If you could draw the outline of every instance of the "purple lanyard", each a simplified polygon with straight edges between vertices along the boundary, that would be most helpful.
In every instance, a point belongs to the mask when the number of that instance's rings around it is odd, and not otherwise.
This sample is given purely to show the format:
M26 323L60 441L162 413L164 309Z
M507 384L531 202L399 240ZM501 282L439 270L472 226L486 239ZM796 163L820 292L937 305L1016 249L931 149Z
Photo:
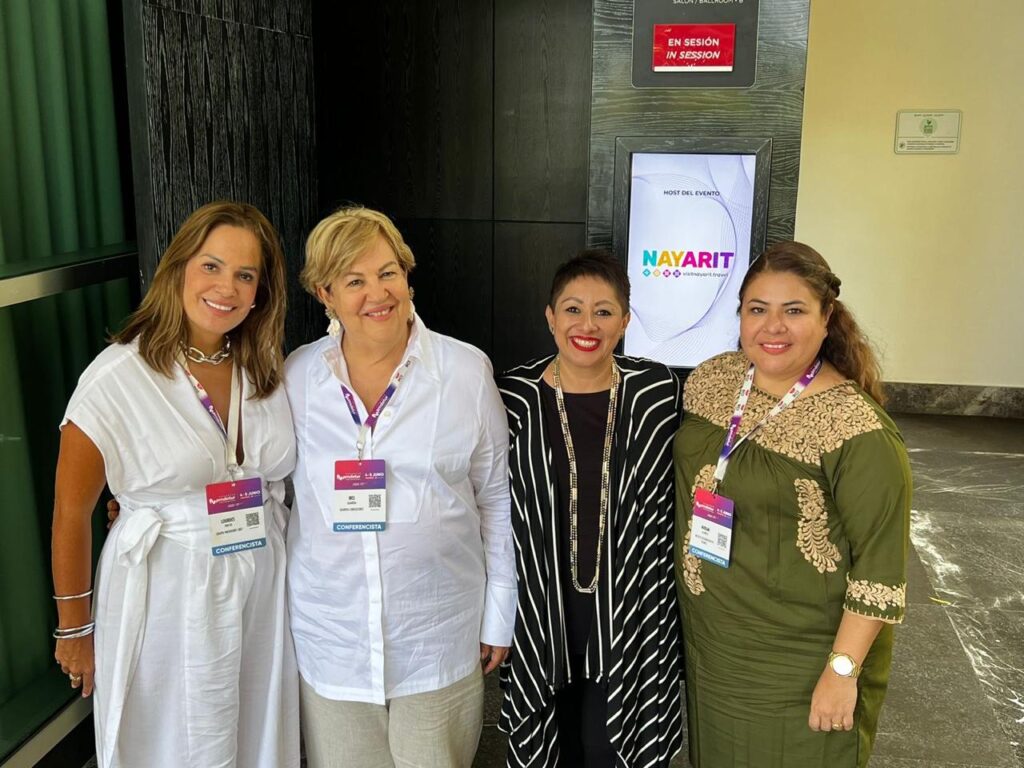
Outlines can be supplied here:
M224 438L226 466L231 470L237 463L237 446L239 417L241 393L236 391L235 382L239 372L237 366L232 368L231 397L229 408L229 419L227 427L214 407L211 397L203 386L191 372L186 364L182 361L181 365L193 387L200 402L219 430ZM237 384L240 391L241 387L240 379Z
M414 358L409 358L395 373L385 390L368 414L365 422L361 422L355 397L351 391L342 383L341 388L343 396L354 422L359 429L357 440L357 459L362 460L367 436L375 427L383 410L395 395L402 381L413 362Z
M226 440L228 439L228 431L223 422L205 388L191 372L187 366L183 366L186 375L192 384L196 392L198 398L205 409L217 426Z
M770 410L762 420L741 437L737 437L741 422L752 388L755 370L755 366L751 364L744 379L729 426L727 434L714 475L713 492L717 491L717 486L724 477L731 455L743 441L752 435L770 419L776 416L795 401L818 374L822 366L822 360L818 357L780 401Z

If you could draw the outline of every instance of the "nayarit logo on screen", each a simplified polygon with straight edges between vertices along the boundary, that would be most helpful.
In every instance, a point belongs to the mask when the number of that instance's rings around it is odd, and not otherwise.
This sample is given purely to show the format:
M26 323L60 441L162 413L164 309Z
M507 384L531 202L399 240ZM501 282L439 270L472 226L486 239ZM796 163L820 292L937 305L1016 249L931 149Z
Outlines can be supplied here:
M687 274L684 270L705 270L728 270L735 256L735 252L698 250L644 249L642 262L644 277L677 277Z

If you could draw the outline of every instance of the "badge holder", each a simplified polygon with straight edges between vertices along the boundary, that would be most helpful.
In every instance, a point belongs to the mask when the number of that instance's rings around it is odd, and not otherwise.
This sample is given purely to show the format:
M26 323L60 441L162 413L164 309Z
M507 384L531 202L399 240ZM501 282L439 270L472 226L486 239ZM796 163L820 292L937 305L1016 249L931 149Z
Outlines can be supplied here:
M234 479L206 485L206 496L211 548L213 556L221 556L266 546L266 531L262 481L259 476L241 477L242 471L237 465L237 449L242 393L238 365L232 366L231 395L227 428L223 423L204 387L191 372L182 356L179 360L202 405L219 429L224 440L225 464Z
M266 534L262 482L258 476L206 485L208 517L213 555L217 556L239 552L266 546Z
M379 459L364 460L340 460L335 462L335 483L333 515L333 532L356 532L383 531L386 527L386 461Z
M725 475L731 455L741 444L769 420L793 403L815 377L822 367L822 362L819 357L805 372L786 394L766 415L762 420L740 438L738 434L743 415L753 384L755 365L750 366L742 384L714 475L712 490L699 488L695 490L690 534L689 553L703 560L725 568L729 567L734 519L734 501L715 492Z
M690 553L702 559L723 567L729 567L731 548L734 504L732 500L698 487L695 493L693 509L693 517L690 541Z
M414 358L409 358L395 373L386 389L368 414L365 422L361 421L355 397L345 385L341 383L341 390L350 414L358 429L356 459L336 460L334 469L332 531L337 533L354 532L378 532L386 530L386 462L382 459L363 459L367 437L372 433L381 413L395 395Z

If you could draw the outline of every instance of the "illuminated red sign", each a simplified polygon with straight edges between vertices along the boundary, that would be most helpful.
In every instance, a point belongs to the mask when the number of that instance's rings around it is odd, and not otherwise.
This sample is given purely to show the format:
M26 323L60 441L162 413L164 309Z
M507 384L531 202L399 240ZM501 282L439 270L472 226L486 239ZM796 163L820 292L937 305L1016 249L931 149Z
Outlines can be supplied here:
M653 70L657 72L676 72L683 71L706 72L733 72L736 35L735 24L654 24Z

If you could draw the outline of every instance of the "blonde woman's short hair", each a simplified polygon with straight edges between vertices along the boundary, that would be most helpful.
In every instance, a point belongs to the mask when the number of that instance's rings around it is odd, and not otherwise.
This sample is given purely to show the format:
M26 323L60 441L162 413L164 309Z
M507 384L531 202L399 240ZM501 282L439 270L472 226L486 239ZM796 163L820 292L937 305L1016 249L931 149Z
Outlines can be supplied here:
M348 272L354 262L370 248L377 236L382 236L394 252L401 268L406 275L415 267L415 260L411 250L390 218L381 212L360 206L342 207L324 218L314 228L306 241L306 261L300 275L301 282L306 291L317 297L317 287L327 287L335 280Z

